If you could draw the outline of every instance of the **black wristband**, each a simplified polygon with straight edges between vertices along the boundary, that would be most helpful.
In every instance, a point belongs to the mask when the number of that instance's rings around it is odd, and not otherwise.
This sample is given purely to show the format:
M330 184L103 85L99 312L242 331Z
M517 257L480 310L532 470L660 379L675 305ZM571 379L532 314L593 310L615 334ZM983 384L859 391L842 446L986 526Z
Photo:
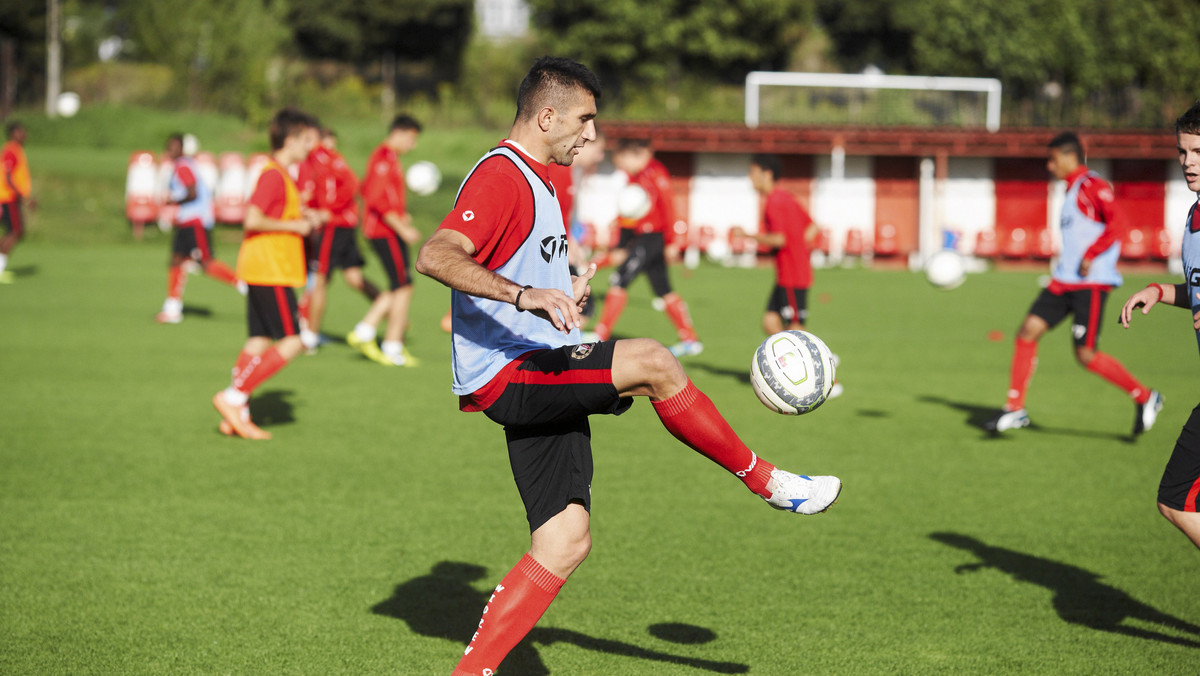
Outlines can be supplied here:
M523 292L533 287L531 285L527 285L518 291L518 292L514 300L514 306L518 312L524 312L525 310L520 307L519 302Z

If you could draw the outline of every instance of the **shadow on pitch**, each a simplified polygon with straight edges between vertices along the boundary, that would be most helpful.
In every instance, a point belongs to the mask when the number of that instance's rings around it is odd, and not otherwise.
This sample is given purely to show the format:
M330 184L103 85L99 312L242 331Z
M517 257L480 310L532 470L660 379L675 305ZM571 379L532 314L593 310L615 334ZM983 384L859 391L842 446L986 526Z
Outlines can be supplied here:
M477 628L481 613L491 594L491 589L480 591L474 585L487 577L487 568L469 563L444 561L435 565L429 573L397 585L391 597L371 607L373 613L405 621L413 632L426 637L446 639L464 646ZM535 646L564 642L586 649L641 660L670 663L723 674L740 674L749 672L749 665L691 658L645 648L624 642L588 636L571 630L535 626L521 643L512 650L504 661L502 672L534 676L550 675ZM653 624L647 631L657 639L687 645L706 643L716 639L716 634L709 629L680 623ZM636 673L638 668L630 667L630 673Z
M1127 620L1152 624L1200 637L1200 626L1164 613L1131 597L1125 592L1101 582L1099 574L1078 567L1000 547L990 546L973 537L955 533L930 533L930 539L972 553L980 561L960 565L954 568L956 575L990 568L1009 575L1015 580L1043 586L1054 593L1052 604L1059 617L1066 622L1102 631L1200 649L1200 641L1176 636L1127 624Z
M690 371L696 370L710 373L714 375L723 376L733 378L746 385L750 385L751 379L749 368L741 369L734 369L712 365L707 363L685 360L683 363L685 370Z
M19 278L31 277L36 275L38 271L38 265L25 265L23 266L18 266L8 267L7 270L12 273L13 276Z
M263 427L285 424L294 422L294 407L288 399L295 394L292 390L270 390L254 396L250 403L252 417L258 425Z
M977 428L985 433L984 438L995 439L1007 438L1005 434L997 433L986 429L985 424L999 412L999 406L984 406L963 402L955 402L935 395L921 395L916 400L925 403L940 404L967 414L966 425ZM1123 441L1127 442L1132 441L1131 436L1102 431L1043 426L1033 422L1028 428L1014 432L1018 434L1029 431L1052 435L1084 437L1090 438Z
M214 314L211 309L207 307L203 307L186 305L182 309L182 314L191 317L202 317L206 318L210 317Z

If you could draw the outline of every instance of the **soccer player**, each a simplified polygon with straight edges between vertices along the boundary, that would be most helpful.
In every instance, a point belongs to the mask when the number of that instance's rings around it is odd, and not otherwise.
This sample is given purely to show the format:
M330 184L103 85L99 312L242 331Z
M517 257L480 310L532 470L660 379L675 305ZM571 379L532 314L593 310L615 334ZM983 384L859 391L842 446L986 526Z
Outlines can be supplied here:
M183 153L183 134L176 133L168 137L164 151L174 164L168 185L168 204L179 205L173 224L172 250L168 270L168 293L161 310L155 317L159 323L175 324L182 321L183 295L187 279L186 264L190 261L197 262L208 276L232 286L238 286L238 280L233 269L214 257L212 244L209 234L215 223L212 188L201 178L193 158Z
M825 511L841 491L841 482L835 477L799 476L776 469L745 446L708 398L691 383L676 358L660 343L646 338L579 344L580 307L588 295L594 265L583 276L571 276L567 263L566 232L548 175L549 163L568 164L593 136L599 81L587 67L567 59L543 56L533 66L519 87L516 118L508 138L483 157L463 182L453 208L420 250L416 269L452 288L453 387L463 411L480 411L504 427L512 472L526 509L531 535L531 548L497 586L454 674L458 676L490 674L536 623L564 583L590 551L590 502L592 471L589 415L624 413L635 396L649 397L664 426L677 438L722 466L775 508L807 514Z
M213 396L213 404L222 417L221 431L250 439L270 439L271 435L254 424L249 415L248 401L255 388L273 375L304 349L300 336L295 288L305 284L305 263L303 239L319 222L319 215L303 206L298 189L288 172L288 167L302 161L310 152L317 136L305 132L314 127L314 120L304 113L290 108L276 112L269 125L271 159L264 167L249 201L243 225L245 233L238 257L237 275L249 285L247 297L248 337L234 366L231 385Z
M362 269L365 262L357 244L358 206L356 199L359 185L357 177L337 149L336 133L324 127L320 133L320 139L301 166L301 191L308 194L308 206L322 214L323 224L318 231L315 249L316 268L315 279L308 304L307 326L301 329L301 338L310 354L319 347L320 331L327 300L328 283L333 269L341 269L343 278L350 287L364 296L371 305L371 311L381 315L387 310L389 299L369 280L364 277Z
M0 152L0 224L4 229L4 234L0 238L0 283L8 284L13 282L13 274L6 269L8 258L18 242L23 238L25 231L23 208L27 204L31 210L36 208L36 201L32 195L32 185L26 156L23 147L27 137L27 132L23 125L15 121L7 124L6 135L7 140Z
M1120 255L1120 238L1126 227L1126 218L1115 203L1111 185L1084 165L1084 150L1078 137L1072 132L1063 132L1049 141L1047 169L1055 178L1066 181L1067 188L1061 215L1062 248L1049 285L1035 300L1017 333L1011 366L1008 399L1003 409L985 424L986 429L997 432L1025 427L1031 423L1023 402L1035 367L1038 341L1070 314L1074 316L1072 331L1076 357L1080 365L1128 393L1135 403L1133 438L1150 429L1163 405L1163 396L1140 383L1117 359L1097 349L1102 314L1109 292L1123 282L1116 266Z
M381 348L375 344L377 326L386 313L375 305L347 338L349 344L363 352L367 357L388 365L415 366L418 362L407 350L403 343L413 291L411 275L409 246L420 240L420 233L412 224L412 218L406 209L404 172L399 158L416 147L421 127L417 120L405 113L395 117L384 140L370 156L362 187L365 210L364 234L381 260L390 284L387 303L385 307L388 322Z
M703 344L699 341L685 302L670 286L666 260L677 258L678 248L673 244L675 216L669 173L663 164L656 159L648 141L637 139L624 139L617 143L612 158L614 166L628 175L630 184L641 186L646 192L651 205L647 215L636 219L622 217L618 219L621 230L617 247L623 260L611 277L600 318L594 330L603 341L608 339L627 302L627 287L641 273L645 273L656 296L663 299L665 312L676 327L679 341L669 349L676 357L698 355L703 351Z
M758 154L752 157L749 172L751 182L756 191L765 198L762 221L762 233L744 235L773 250L776 264L776 284L771 293L762 321L763 329L768 336L787 329L804 329L807 316L807 294L813 279L810 247L818 232L818 227L809 214L791 193L776 184L782 170L782 163L776 155Z
M1200 404L1193 409L1178 438L1159 485L1157 497L1159 512L1200 548ZM1182 246L1182 259L1185 276L1183 283L1152 284L1130 296L1121 310L1121 323L1127 329L1135 311L1139 307L1144 315L1159 303L1190 309L1197 338L1200 344L1200 199L1191 208L1185 221ZM1200 101L1196 101L1176 122L1178 156L1188 188L1200 196Z

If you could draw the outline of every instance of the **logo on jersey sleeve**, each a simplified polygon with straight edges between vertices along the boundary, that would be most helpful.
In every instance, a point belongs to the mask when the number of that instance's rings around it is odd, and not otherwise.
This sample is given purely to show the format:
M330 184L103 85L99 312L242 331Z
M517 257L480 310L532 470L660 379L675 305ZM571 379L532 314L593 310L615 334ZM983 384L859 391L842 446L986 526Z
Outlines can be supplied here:
M1188 272L1188 283L1190 287L1196 288L1200 288L1200 269L1193 269Z

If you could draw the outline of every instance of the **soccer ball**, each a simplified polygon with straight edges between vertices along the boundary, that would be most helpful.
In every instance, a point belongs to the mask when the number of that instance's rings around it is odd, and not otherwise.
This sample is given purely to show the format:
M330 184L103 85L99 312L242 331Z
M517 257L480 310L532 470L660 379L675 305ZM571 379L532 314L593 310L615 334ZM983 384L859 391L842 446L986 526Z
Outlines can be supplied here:
M925 266L926 279L935 287L945 290L950 290L958 287L965 281L966 275L965 263L961 255L951 250L942 250L930 257Z
M765 406L781 414L792 415L804 414L816 409L827 399L836 378L836 361L831 351L819 337L805 331L790 330L777 333L765 339L755 352L751 366L751 383L756 395Z
M649 195L644 188L636 184L630 184L623 187L618 196L618 213L621 217L634 220L641 219L649 213L651 206Z
M428 161L418 161L406 170L405 179L407 187L416 194L424 196L434 193L440 185L442 174L436 165Z

